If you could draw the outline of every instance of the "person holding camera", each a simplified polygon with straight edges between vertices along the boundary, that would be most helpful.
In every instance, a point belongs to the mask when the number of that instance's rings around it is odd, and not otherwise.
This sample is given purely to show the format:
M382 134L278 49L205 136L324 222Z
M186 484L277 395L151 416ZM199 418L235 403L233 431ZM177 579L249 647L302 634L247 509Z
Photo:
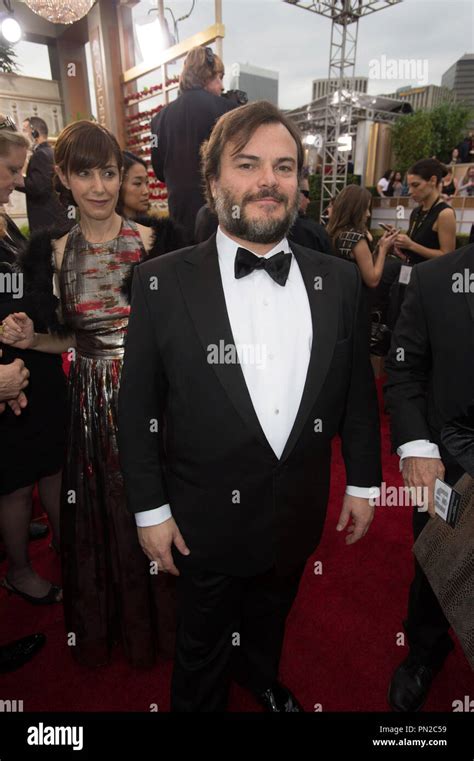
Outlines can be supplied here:
M169 209L172 219L183 227L186 243L193 244L195 220L198 211L205 203L200 172L200 147L209 137L215 123L222 114L236 107L236 103L222 96L224 69L222 60L208 47L197 47L190 50L185 60L179 86L179 97L156 114L151 122L152 144L152 165L157 178L167 184Z

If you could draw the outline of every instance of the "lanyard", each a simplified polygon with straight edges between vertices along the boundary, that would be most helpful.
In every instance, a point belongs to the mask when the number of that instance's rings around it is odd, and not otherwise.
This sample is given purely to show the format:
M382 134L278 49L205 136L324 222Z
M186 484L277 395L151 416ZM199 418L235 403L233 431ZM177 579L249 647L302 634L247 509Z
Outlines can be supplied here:
M408 232L408 236L413 240L415 235L424 223L427 218L432 210L438 203L441 200L439 195L430 208L424 212L422 212L422 207L420 206L417 212L416 217L414 215L413 221Z

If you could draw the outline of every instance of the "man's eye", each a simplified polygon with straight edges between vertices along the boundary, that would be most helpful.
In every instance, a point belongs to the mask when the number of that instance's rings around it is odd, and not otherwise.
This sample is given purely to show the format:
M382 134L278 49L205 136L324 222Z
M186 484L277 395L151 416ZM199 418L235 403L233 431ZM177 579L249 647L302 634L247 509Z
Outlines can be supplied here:
M109 170L105 172L105 175L110 178L113 177L117 176L116 175L115 171L111 170Z
M287 165L281 165L279 168L279 170L285 172L283 173L288 173L292 171L292 167L291 167Z
M239 165L239 168L247 169L248 168L253 168L253 165L249 163L244 163Z
M77 173L79 177L85 177L89 175L89 174L88 170L82 170Z

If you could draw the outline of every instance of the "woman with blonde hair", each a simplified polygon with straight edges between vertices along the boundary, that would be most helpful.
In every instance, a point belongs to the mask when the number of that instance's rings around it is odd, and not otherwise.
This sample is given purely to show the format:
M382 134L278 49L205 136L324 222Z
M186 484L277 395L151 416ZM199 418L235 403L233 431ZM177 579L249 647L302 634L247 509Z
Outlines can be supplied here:
M29 373L29 384L16 404L10 403L0 417L0 439L2 443L2 455L0 459L0 531L5 545L8 562L7 572L1 584L9 592L34 605L54 604L62 600L62 592L60 588L37 574L30 563L28 551L28 530L31 517L33 489L37 483L42 504L48 514L52 530L52 547L59 550L59 519L61 475L65 442L66 384L60 356L40 355L24 346L7 346L3 322L0 331L1 364L8 364L22 360ZM23 281L19 266L20 254L28 243L13 220L3 211L0 221L0 271L8 288L2 288L0 295L0 319L5 321L11 312L28 310L34 319L39 330L45 330L48 310L41 316L34 308L27 290L27 284ZM0 115L0 204L7 203L13 190L23 184L22 170L29 146L27 138L19 132L11 119Z
M188 52L180 78L179 97L160 111L151 122L152 142L152 164L157 178L167 184L169 209L172 219L182 226L187 243L193 243L196 214L205 203L200 170L200 147L209 137L215 123L221 115L235 107L234 103L222 97L224 69L222 60L208 47L195 47Z
M31 295L37 314L43 314L47 329L40 328L24 313L10 315L4 322L4 341L42 355L58 355L69 350L72 359L68 379L67 440L61 495L61 545L66 629L72 655L82 664L96 666L107 663L114 643L121 643L128 661L135 667L152 666L158 648L170 655L173 647L173 581L153 571L139 544L135 519L127 510L117 443L118 394L130 308L125 290L132 266L157 253L154 231L116 213L122 174L122 152L115 137L99 124L81 120L68 125L60 134L55 145L56 173L80 212L80 221L65 235L46 232L35 235L22 261L27 282L35 283ZM154 437L152 421L145 421Z

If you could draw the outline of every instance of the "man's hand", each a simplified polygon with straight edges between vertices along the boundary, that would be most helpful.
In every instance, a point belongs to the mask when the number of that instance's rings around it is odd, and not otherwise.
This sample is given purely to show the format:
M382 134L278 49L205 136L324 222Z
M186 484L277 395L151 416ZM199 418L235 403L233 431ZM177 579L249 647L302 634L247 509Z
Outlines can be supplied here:
M347 495L347 493L344 497L342 510L337 525L337 531L343 531L346 527L352 516L353 523L348 527L346 538L346 544L353 544L366 534L374 516L375 507L370 505L369 499Z
M180 575L178 570L174 564L171 552L171 547L173 542L182 555L189 555L190 551L187 546L173 518L172 517L160 524L148 527L138 527L138 535L140 544L144 552L151 561L157 562L158 566L158 570L170 573L174 575Z
M435 517L434 500L434 490L436 478L444 480L445 469L441 459L435 458L413 457L406 457L402 463L402 474L406 486L418 489L423 488L423 492L426 492L427 504L422 499L424 508L428 508L429 516Z
M12 363L0 366L0 401L13 400L17 400L21 392L28 384L29 371L25 366L23 360L16 358Z

